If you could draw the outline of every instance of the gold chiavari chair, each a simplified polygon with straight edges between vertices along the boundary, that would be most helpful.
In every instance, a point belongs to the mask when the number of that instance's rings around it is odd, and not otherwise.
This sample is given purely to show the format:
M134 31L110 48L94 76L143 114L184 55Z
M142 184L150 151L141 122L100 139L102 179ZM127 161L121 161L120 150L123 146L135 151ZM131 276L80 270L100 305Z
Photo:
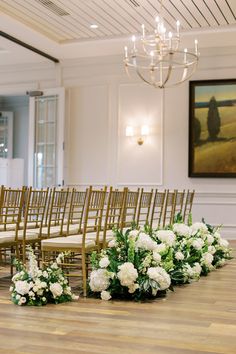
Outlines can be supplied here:
M107 244L113 237L113 229L122 229L123 225L122 225L124 206L124 204L127 192L127 188L125 188L121 191L117 190L113 190L111 186L108 195L106 211L105 220L103 230L103 238L102 242L103 248L106 248Z
M132 226L136 221L136 215L139 197L140 188L139 190L139 187L137 191L131 191L127 189L124 202L124 208L122 224L123 228L127 228Z
M59 237L51 239L46 239L41 242L41 247L44 262L50 259L50 254L54 253L70 251L72 261L68 263L64 263L64 267L77 268L81 264L83 284L83 292L85 297L87 293L87 283L88 261L88 255L94 250L100 250L100 243L99 236L101 229L101 224L103 215L104 203L105 200L107 187L102 190L93 190L91 186L88 190L87 200L85 205L83 230L82 234L76 235L72 235L65 237ZM78 276L78 274L72 273L67 276ZM80 259L81 263L77 264ZM89 232L89 238L87 237Z
M49 189L41 190L33 189L31 186L27 191L27 197L25 201L24 210L23 231L19 233L19 239L22 246L22 250L23 260L25 263L26 257L26 245L31 244L37 244L40 248L40 241L47 204L48 196Z
M47 211L46 212L46 221L43 227L38 229L38 238L43 239L47 238L51 238L60 236L64 236L65 224L64 223L68 197L69 193L69 188L65 189L58 190L54 187L49 194L50 200L48 206L46 202ZM28 234L35 234L35 230L31 229L33 230L28 230Z
M62 233L66 235L66 236L76 234L81 234L82 232L84 211L87 197L88 189L85 191L78 191L74 188L73 187L70 197L68 216L67 222L65 222L66 228L66 230Z
M188 222L189 215L191 214L192 208L195 192L195 190L192 191L188 190L187 189L187 193L185 201L185 205L184 209L183 220L184 222Z
M173 223L175 212L176 198L177 190L175 190L172 192L168 190L167 190L166 194L166 198L165 202L163 220L163 227L169 224L169 225Z
M19 260L19 233L23 231L18 229L22 218L23 207L25 188L20 189L16 189L6 188L2 186L1 189L0 212L0 223L1 227L0 236L0 242L1 260L4 256L5 261L7 261L7 256L11 261L12 257L17 257ZM12 226L10 230L8 230L8 226Z
M185 190L181 191L176 190L175 207L174 213L175 215L180 214L182 216L183 211L183 207L185 194Z
M154 229L158 228L161 224L163 221L164 208L167 191L166 190L162 191L158 191L158 189L156 189L152 206L151 216L150 221L150 227Z
M153 195L153 190L152 188L150 192L144 192L144 190L142 187L140 194L137 211L136 222L137 226L148 224L149 224L149 219L152 201Z

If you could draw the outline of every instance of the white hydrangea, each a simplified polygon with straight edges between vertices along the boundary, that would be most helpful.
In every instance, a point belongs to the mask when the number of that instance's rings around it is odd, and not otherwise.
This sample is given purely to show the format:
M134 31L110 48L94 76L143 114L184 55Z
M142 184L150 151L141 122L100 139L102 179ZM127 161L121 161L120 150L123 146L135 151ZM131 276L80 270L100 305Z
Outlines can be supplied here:
M190 230L189 226L188 226L183 223L175 223L173 226L173 231L179 235L186 237L189 237L190 235Z
M155 249L157 245L155 241L153 241L149 235L142 232L138 235L138 238L135 244L136 248L140 248L146 250L153 250Z
M170 287L171 281L169 274L161 267L149 267L147 271L147 276L148 274L149 278L157 282L159 287L159 290L164 290Z
M201 222L197 222L195 223L190 227L191 231L191 234L194 235L198 232L200 232L200 234L205 235L207 232L208 234L208 229L206 225L207 224L205 224Z
M207 252L203 254L202 258L201 263L206 265L207 266L211 266L212 262L214 258L213 259L213 255L208 252Z
M200 238L196 238L198 239L194 239L192 242L192 246L197 250L201 250L204 245L204 241Z
M16 281L15 285L15 289L18 294L23 295L28 294L30 290L30 284L25 281L20 280Z
M165 252L167 247L165 243L160 243L162 244L157 244L154 250L156 252L160 253Z
M126 286L128 287L132 285L136 280L138 276L138 273L133 264L129 262L127 262L119 266L119 271L117 275L118 279L119 279L122 286Z
M56 283L52 283L49 288L52 293L53 297L55 298L61 296L63 292L63 289L61 285L57 282Z
M178 260L183 260L184 258L184 254L180 251L179 251L175 253L175 258Z
M160 263L161 261L161 256L156 250L156 248L153 252L153 259L156 263Z
M110 292L109 292L105 290L104 289L101 293L101 299L107 301L111 299L111 295Z
M214 238L211 234L207 234L207 241L208 245L210 245L214 242Z
M93 270L90 275L90 278L89 285L92 291L97 292L99 292L105 290L109 287L109 280L110 278L108 273L106 269L99 269L97 270Z
M174 245L176 237L173 231L169 230L158 230L156 233L157 238L161 241L166 243L167 245L172 246Z
M101 258L99 262L99 266L102 268L107 268L110 263L109 258L106 256L105 256Z

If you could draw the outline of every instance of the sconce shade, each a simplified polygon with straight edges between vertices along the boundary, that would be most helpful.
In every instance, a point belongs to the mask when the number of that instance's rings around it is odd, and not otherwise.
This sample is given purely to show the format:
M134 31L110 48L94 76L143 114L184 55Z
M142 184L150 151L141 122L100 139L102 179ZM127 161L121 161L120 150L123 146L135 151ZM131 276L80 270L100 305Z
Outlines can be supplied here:
M134 135L134 130L132 126L127 126L126 129L126 136L129 137L133 137Z

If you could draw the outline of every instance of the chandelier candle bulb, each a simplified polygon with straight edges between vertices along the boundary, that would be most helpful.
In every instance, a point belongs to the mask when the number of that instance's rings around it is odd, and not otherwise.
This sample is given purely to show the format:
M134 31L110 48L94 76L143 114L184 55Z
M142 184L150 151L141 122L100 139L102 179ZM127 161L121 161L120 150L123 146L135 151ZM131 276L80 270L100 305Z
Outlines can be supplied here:
M136 50L136 39L135 35L132 36L133 48L134 53Z
M142 36L145 37L145 25L143 23L141 27L142 27Z
M173 35L172 32L169 32L168 36L169 38L169 49L172 50L172 39Z
M128 50L127 46L124 47L125 55L125 59L129 58L128 57Z
M184 50L184 62L186 65L187 61L187 51L188 51L186 47Z
M176 23L177 31L177 35L179 38L180 30L180 22L178 19Z
M198 55L198 41L199 40L195 39L195 54Z

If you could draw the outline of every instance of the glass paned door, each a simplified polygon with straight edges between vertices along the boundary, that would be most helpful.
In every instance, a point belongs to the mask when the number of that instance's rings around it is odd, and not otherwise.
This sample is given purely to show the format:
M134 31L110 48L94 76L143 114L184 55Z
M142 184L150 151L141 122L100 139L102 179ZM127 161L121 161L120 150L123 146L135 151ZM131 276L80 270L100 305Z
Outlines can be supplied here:
M35 98L35 142L34 181L34 185L38 188L42 188L48 186L52 186L57 184L57 165L56 167L57 159L57 119L58 95L43 97Z
M13 143L12 139L13 135L13 113L11 112L0 112L0 158L12 158L12 147Z
M54 89L45 89L42 96L30 98L30 109L29 132L29 154L28 177L28 184L37 188L41 188L54 186L63 185L63 172L64 168L63 164L64 160L64 147L64 130L65 92L64 88L56 88Z

